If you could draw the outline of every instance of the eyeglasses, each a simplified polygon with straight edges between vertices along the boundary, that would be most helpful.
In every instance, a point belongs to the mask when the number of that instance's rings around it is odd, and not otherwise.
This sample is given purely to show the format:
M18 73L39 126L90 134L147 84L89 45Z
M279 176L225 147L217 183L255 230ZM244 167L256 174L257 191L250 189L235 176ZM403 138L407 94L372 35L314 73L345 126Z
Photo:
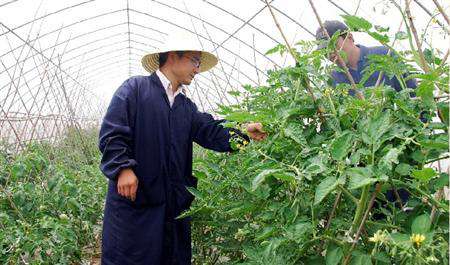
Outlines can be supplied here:
M200 59L193 57L189 56L185 56L188 58L189 58L189 59L191 63L194 67L199 68L201 64L201 63Z

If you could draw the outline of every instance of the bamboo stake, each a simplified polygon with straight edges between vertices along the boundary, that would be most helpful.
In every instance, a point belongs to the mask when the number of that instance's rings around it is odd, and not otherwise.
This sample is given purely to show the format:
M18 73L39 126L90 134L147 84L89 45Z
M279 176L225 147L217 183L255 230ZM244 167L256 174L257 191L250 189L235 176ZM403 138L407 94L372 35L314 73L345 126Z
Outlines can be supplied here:
M434 4L435 4L439 11L446 21L449 26L450 24L450 20L449 18L442 7L437 0L433 0Z
M410 0L406 0L405 3L405 10L411 31L412 31L414 39L416 43L420 61L421 67L425 72L430 72L430 69L425 59L425 57L422 50L422 46L418 36L418 34L414 24L410 9Z
M357 88L353 78L350 73L348 68L345 62L339 54L339 51L334 46L334 51L337 57L339 63L342 67L347 78L349 80L352 87L355 91L356 95L359 99L364 99L364 96ZM322 31L323 31L328 39L332 38L330 37L328 33L324 26L320 17L314 5L312 0L309 0L310 5L313 10L314 13ZM347 34L346 39L348 35L349 34Z
M264 0L271 14L275 24L283 38L288 49L293 58L296 63L298 62L297 58L284 33L270 5L267 0ZM313 101L314 103L318 102L309 84L309 80L306 76L305 79L305 86ZM324 119L323 115L324 111L322 107L318 105L318 109L317 111L322 121L324 121Z

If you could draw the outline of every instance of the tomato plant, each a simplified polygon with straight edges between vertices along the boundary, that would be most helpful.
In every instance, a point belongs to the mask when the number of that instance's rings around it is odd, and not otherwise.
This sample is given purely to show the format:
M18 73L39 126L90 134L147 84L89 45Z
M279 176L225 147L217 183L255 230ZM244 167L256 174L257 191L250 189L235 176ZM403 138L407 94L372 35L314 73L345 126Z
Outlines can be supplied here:
M438 60L430 61L430 73L422 72L408 63L408 52L402 52L395 56L373 56L365 74L381 71L404 82L404 78L417 77L419 85L416 91L406 88L399 92L388 86L358 87L364 98L348 96L350 85L343 84L330 88L329 71L334 67L323 62L325 51L311 51L313 43L302 42L295 53L297 66L270 71L266 86L244 86L242 105L221 107L219 113L229 121L228 126L235 126L252 121L261 121L270 135L266 141L238 148L236 154L199 154L194 165L195 175L199 180L198 190L190 189L196 197L195 205L184 215L192 215L194 222L194 243L195 259L197 263L293 264L448 264L448 202L436 195L448 182L448 175L426 165L448 156L448 103L434 100L432 91L448 92L449 65ZM349 17L348 23L362 23L360 18ZM409 193L409 199L401 201L400 192Z
M69 131L68 135L53 146L47 143L31 143L20 153L13 155L0 153L0 264L67 264L80 263L84 258L88 258L87 251L95 248L99 238L104 198L106 191L106 182L98 168L99 156L96 149L97 131L77 133L73 131ZM88 146L94 162L88 164L85 155L86 150L81 149ZM80 145L80 135L87 145Z

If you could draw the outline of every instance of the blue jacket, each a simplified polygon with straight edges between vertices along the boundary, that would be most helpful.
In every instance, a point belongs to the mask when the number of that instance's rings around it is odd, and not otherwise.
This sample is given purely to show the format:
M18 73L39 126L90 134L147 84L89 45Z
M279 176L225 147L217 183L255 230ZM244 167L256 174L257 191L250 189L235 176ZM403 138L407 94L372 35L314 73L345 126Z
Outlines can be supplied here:
M364 74L363 71L368 65L368 55L374 54L381 55L386 55L388 52L388 48L384 46L368 47L361 45L357 45L360 49L360 57L358 61L356 70L349 68L349 71L355 83L359 84ZM331 73L333 80L333 86L342 83L350 83L345 73L341 71L336 71L336 70ZM382 79L385 85L391 86L397 91L401 91L401 86L398 79L396 77L390 78L383 74ZM374 86L375 85L379 75L379 71L376 71L371 75L363 85L366 87ZM417 86L416 79L410 79L406 81L406 87L415 89ZM348 94L354 95L354 91L350 90Z
M171 108L163 87L155 72L149 76L141 76L133 77L124 82L115 93L102 123L100 132L99 147L103 155L100 166L102 171L109 179L109 187L105 207L103 229L102 252L102 265L113 264L121 265L132 264L191 264L190 218L174 219L189 207L194 197L187 191L186 186L196 186L196 180L192 175L192 158L193 142L210 149L222 152L232 151L229 142L229 130L220 125L221 121L215 120L208 114L199 112L195 104L183 94L178 94ZM132 168L137 176L139 181L135 202L119 195L117 191L117 176L122 168Z

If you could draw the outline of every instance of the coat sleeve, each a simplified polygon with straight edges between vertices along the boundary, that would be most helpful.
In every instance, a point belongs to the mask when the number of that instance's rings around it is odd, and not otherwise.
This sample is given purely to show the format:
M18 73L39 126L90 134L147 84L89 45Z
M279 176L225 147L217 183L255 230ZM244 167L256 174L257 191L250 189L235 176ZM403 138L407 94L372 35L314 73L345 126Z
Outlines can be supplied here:
M116 180L119 172L125 168L132 168L138 164L132 155L133 146L134 124L136 113L136 87L130 78L122 84L114 94L102 123L99 136L99 148L102 154L100 168L106 177L112 180Z
M243 140L249 141L249 137L238 130L230 128L226 128L221 125L226 120L215 120L210 114L206 113L200 112L195 104L191 102L193 110L192 129L192 133L193 141L205 148L220 152L230 152L234 151L230 144L230 137L231 139L230 131L232 131L237 135Z

